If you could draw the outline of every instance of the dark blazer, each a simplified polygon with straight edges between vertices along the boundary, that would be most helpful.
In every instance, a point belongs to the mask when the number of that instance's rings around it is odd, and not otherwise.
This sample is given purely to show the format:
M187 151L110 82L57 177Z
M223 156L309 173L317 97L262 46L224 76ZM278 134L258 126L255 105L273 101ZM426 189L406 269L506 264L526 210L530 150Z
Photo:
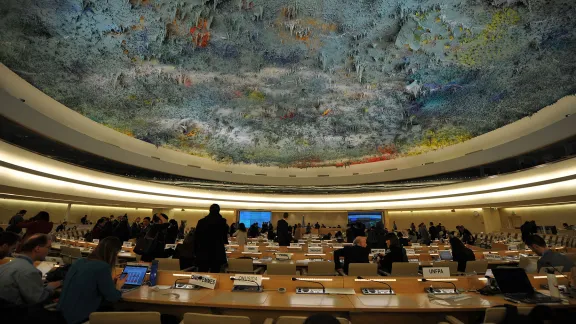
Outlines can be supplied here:
M380 263L380 268L384 271L390 273L391 273L392 267L392 263L395 262L408 262L408 257L407 259L406 251L401 247L391 247L390 252L385 255L385 256L381 258Z
M196 251L196 260L198 265L213 265L218 263L223 264L227 263L225 248L225 246L228 242L227 234L229 229L224 218L219 214L210 214L198 221L198 223L195 231L194 246Z
M471 249L467 248L465 248L465 250L461 252L453 250L452 252L453 256L453 261L458 262L458 271L461 272L465 272L466 266L467 261L475 261L475 257L474 253Z
M289 246L290 242L290 236L291 238L290 232L288 228L289 226L286 220L282 219L277 222L277 232L278 242L280 246Z
M334 261L336 270L341 269L347 274L350 263L369 263L369 258L370 250L367 246L366 248L359 246L346 246L345 248L334 250ZM340 262L340 257L344 257L344 263L342 266Z

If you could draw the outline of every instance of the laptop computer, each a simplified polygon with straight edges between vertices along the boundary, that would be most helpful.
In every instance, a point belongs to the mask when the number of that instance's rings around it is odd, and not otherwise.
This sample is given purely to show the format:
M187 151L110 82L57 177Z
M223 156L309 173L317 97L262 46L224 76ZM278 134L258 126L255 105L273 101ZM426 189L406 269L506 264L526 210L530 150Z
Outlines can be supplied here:
M448 261L453 260L453 258L452 253L448 250L440 250L439 253L440 259L444 261Z
M123 293L131 291L137 289L143 285L148 267L146 266L127 265L124 269L122 275L126 275L126 279L125 283L120 290Z
M521 302L529 304L552 303L560 303L561 299L545 295L535 291L531 284L527 275L523 268L507 267L500 267L491 270L499 288L506 298L516 302Z

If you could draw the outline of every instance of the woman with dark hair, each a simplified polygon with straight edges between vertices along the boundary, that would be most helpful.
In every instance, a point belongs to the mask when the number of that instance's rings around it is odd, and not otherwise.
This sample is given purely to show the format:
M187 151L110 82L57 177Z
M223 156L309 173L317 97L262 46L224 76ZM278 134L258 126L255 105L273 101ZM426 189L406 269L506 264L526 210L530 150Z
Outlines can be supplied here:
M194 266L195 262L195 252L194 237L195 233L192 229L186 236L182 244L178 244L176 248L174 253L173 258L178 259L180 264L180 269L190 271L188 269Z
M28 221L18 223L16 226L19 228L27 228L26 233L21 240L24 242L30 237L35 234L46 234L50 233L53 227L53 223L50 220L49 213L45 211L38 212L38 214Z
M466 266L467 261L475 261L475 256L472 250L466 247L461 240L455 237L451 237L449 241L451 246L452 251L453 261L458 262L458 272L465 272Z
M237 238L237 244L242 246L247 244L247 230L244 223L239 223L237 231L232 235Z
M121 287L125 284L125 279L116 278L116 279L111 278L116 262L118 253L121 249L123 243L117 238L112 236L103 239L92 253L86 258L77 259L68 271L65 278L61 295L58 303L58 307L68 324L73 324L82 323L88 320L90 314L98 310L101 306L102 301L115 302L121 298Z
M404 249L401 245L399 240L396 234L392 233L388 233L383 237L390 252L385 255L379 254L380 259L379 263L380 267L384 272L391 273L392 267L392 263L397 262L408 262L408 258Z

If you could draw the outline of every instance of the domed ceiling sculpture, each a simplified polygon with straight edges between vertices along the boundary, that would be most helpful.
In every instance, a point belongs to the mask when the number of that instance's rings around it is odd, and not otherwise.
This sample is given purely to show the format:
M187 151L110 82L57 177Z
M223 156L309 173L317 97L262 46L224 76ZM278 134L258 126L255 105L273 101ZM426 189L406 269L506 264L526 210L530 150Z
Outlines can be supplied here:
M284 167L347 166L413 155L458 143L523 118L567 95L576 93L576 5L573 0L176 0L4 0L0 4L0 61L54 99L95 121L146 142L227 163L243 163Z

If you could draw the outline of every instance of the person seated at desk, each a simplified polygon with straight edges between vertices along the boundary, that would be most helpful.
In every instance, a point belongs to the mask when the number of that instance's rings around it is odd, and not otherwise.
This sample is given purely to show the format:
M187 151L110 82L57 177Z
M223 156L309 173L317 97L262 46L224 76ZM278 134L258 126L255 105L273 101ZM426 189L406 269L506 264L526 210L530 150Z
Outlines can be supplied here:
M573 261L564 255L553 251L548 248L546 243L543 238L537 235L529 235L525 241L526 245L536 254L541 257L537 262L537 267L538 273L542 267L557 267L559 271L565 272L569 272L575 265Z
M403 247L401 246L397 235L393 233L389 233L384 238L388 247L390 251L384 255L380 254L380 260L379 262L381 270L387 273L391 273L392 267L392 263L397 262L408 262L407 254Z
M458 267L457 272L465 272L466 266L467 261L475 261L475 256L472 250L466 247L461 240L455 237L451 237L449 241L451 247L453 259L454 262L458 262Z
M173 258L179 259L180 269L185 270L192 268L195 264L195 247L194 243L195 237L195 231L191 230L186 236L182 244L178 244L173 255Z
M369 258L370 250L367 246L366 237L358 236L353 240L353 246L347 246L343 248L334 251L334 258L335 268L338 273L342 275L347 274L350 263L369 263ZM342 266L340 262L340 257L344 257L344 265Z
M65 230L67 225L67 223L65 220L63 223L59 225L56 229L56 232L60 232Z
M11 232L5 231L7 232L4 232L0 233L0 260L1 260L12 255L12 254L16 249L17 246L20 241L20 237L18 234Z
M233 235L237 240L237 244L241 246L246 245L248 236L247 234L247 230L244 223L240 223L237 230Z
M117 237L111 236L102 240L90 255L86 258L76 260L67 273L64 282L62 293L58 303L58 307L68 324L75 324L87 321L91 313L97 311L101 306L102 301L115 302L120 300L122 294L120 290L127 278L116 278L116 283L112 277L112 272L115 266L118 254L122 247L122 243Z
M49 236L45 234L36 234L29 237L21 246L21 253L8 263L0 266L0 299L2 304L10 307L15 306L29 305L30 306L47 302L54 293L55 289L62 285L60 281L48 283L45 288L42 279L42 273L34 266L34 262L44 260L48 253L52 242Z
M409 246L410 244L408 240L409 239L404 238L402 232L398 232L397 234L400 245L404 247L405 246Z

